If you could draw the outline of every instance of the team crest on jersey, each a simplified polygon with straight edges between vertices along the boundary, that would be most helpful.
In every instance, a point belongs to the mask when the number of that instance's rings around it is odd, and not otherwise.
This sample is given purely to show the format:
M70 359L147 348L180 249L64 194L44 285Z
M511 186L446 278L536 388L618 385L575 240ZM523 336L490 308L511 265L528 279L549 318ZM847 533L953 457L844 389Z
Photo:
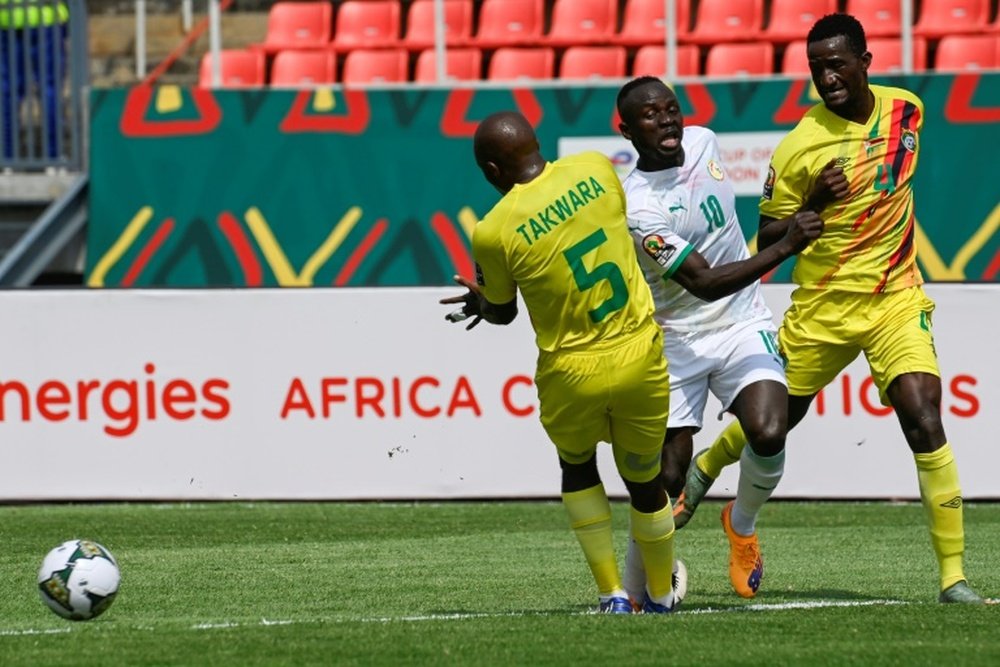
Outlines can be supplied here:
M714 159L710 159L708 162L707 167L709 173L715 180L722 181L725 177L724 171L721 165Z
M477 262L475 265L475 271L476 283L480 286L485 286L485 280L483 272L481 266Z
M642 245L645 252L662 266L667 267L670 258L676 251L675 247L666 243L664 239L658 234L649 234L643 238Z
M914 152L916 148L917 139L915 134L912 130L904 129L902 133L901 140L902 145L910 152Z
M762 194L763 198L770 200L773 198L773 193L776 175L773 164L769 166L765 182L764 182Z

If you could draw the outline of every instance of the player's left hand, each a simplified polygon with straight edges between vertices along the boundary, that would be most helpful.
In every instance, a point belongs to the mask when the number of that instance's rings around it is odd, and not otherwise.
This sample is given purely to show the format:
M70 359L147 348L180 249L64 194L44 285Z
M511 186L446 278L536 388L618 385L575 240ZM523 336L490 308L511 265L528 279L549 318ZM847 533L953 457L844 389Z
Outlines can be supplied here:
M456 274L453 279L456 284L466 287L467 293L460 295L441 299L440 303L446 305L462 303L463 305L461 309L450 312L444 318L450 322L460 322L470 318L475 318L465 328L470 330L482 321L483 317L481 310L482 295L477 283Z
M835 201L842 200L848 197L850 193L850 184L842 168L836 164L838 159L834 158L829 161L820 172L807 197L805 207L819 213L828 205Z

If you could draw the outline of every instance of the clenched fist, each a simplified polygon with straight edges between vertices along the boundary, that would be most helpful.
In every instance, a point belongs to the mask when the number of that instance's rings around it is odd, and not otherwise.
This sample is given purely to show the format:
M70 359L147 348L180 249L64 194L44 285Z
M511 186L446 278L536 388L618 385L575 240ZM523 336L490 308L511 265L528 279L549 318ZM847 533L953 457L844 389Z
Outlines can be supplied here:
M794 214L789 222L785 237L787 241L797 254L806 248L810 243L821 235L825 224L816 211L803 209Z

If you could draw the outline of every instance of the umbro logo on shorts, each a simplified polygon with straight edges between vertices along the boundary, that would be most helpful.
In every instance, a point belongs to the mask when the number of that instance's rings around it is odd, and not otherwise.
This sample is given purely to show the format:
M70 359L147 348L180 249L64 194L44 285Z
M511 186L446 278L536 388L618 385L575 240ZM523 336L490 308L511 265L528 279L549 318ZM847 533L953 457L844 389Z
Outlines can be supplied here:
M957 509L962 507L963 502L961 496L956 496L951 499L939 505L942 507L953 509Z

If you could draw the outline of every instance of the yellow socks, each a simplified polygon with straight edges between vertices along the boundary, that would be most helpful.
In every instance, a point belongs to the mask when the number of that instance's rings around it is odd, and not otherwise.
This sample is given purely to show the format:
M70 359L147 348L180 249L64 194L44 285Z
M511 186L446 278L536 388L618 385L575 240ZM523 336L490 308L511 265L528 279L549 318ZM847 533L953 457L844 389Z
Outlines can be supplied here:
M949 443L931 453L914 455L921 497L929 525L932 544L939 564L942 590L965 578L962 567L962 558L964 550L964 537L962 499L956 464Z
M653 600L662 604L672 592L672 573L674 557L673 539L674 531L672 509L669 502L666 507L654 513L642 513L631 507L631 524L633 536L641 554L645 569L647 590Z
M587 489L562 494L563 502L570 520L570 524L583 550L585 557L595 579L600 595L605 596L622 591L622 586L613 545L611 514L610 505L602 483ZM667 570L669 582L670 566Z
M720 434L706 451L696 458L695 463L704 473L713 479L717 479L721 473L723 468L739 461L742 451L746 445L747 440L738 420L733 420Z

